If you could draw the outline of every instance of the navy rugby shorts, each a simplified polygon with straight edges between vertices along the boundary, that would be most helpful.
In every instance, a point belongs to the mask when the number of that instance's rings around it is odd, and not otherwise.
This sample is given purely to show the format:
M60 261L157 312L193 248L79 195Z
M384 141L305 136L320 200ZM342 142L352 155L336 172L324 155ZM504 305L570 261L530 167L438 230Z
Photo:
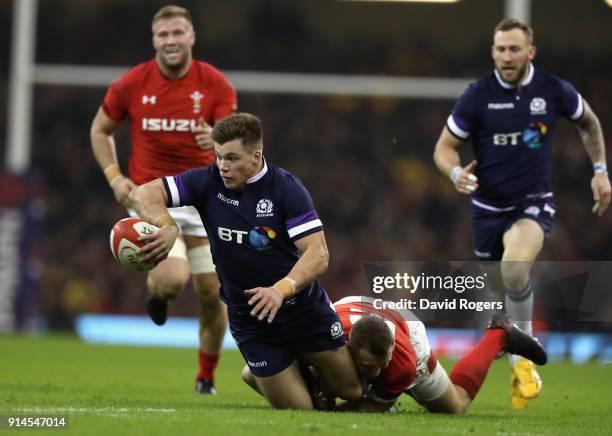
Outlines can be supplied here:
M259 321L248 313L228 308L230 330L239 349L254 376L263 377L271 376L279 373L291 365L299 354L309 352L321 352L338 348L345 344L342 327L337 315L330 305L325 291L321 290L316 296L308 297L297 304L283 309L270 325L267 320Z
M477 258L481 261L500 261L504 252L503 241L503 235L517 220L525 218L532 219L538 223L546 235L550 233L553 220L557 207L552 194L548 194L535 198L527 198L513 206L503 207L497 207L489 205L473 197L471 210L474 246Z

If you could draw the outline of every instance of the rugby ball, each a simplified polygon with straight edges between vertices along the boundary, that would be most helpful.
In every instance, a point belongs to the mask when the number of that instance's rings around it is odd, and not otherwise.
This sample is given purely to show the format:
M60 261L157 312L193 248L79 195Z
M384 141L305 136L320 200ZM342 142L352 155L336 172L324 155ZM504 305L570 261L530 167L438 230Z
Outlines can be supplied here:
M133 271L148 271L154 268L156 265L150 262L143 262L136 254L139 249L145 245L143 241L138 241L138 238L143 235L148 235L156 232L159 228L138 218L125 218L118 221L113 227L110 234L110 247L113 255L120 264Z

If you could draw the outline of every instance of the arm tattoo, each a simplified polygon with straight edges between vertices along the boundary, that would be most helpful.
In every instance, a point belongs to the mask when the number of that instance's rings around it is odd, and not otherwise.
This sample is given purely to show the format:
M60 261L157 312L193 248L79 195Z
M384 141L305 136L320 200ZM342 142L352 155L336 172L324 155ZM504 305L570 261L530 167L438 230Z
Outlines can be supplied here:
M578 130L584 146L592 162L605 162L606 160L604 141L603 135L600 123L595 114L591 112L591 116L587 117L583 122L578 124Z

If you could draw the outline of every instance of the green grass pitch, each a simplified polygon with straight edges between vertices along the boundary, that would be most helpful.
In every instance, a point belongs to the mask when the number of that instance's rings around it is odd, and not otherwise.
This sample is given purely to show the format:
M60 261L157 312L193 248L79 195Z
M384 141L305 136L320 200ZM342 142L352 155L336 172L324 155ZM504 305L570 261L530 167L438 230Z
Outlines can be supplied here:
M196 350L90 345L68 336L55 336L36 338L20 336L0 336L0 415L20 416L25 415L69 415L69 427L58 434L106 435L277 435L307 435L438 434L501 434L612 435L612 367L595 364L575 365L568 363L554 363L540 369L544 384L544 392L523 411L511 411L508 405L509 366L506 360L494 363L484 386L465 417L430 415L418 408L409 396L401 396L402 413L378 415L280 411L271 410L264 401L242 383L239 376L244 361L237 351L224 351L217 377L218 396L202 397L193 393L196 358ZM59 430L46 431L36 430L35 434L57 434ZM16 430L0 430L4 434L17 434ZM444 361L447 371L453 362Z

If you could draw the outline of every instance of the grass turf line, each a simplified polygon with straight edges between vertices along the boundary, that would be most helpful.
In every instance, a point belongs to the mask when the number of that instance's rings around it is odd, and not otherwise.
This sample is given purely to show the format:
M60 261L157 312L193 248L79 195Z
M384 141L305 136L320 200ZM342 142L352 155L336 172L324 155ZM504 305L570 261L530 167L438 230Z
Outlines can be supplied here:
M549 434L612 434L612 396L612 367L593 364L576 366L566 362L550 364L540 369L544 384L544 392L523 411L511 411L508 405L509 366L505 359L493 365L483 388L465 417L434 415L423 412L409 396L401 396L402 413L378 415L280 411L274 411L239 379L243 361L238 351L224 351L217 374L218 397L202 397L193 393L197 356L195 350L86 344L71 336L28 337L24 336L0 336L0 415L69 415L68 434L109 435L221 434L228 435L312 434L367 435L380 432L387 434ZM445 368L451 370L453 362L443 361Z

